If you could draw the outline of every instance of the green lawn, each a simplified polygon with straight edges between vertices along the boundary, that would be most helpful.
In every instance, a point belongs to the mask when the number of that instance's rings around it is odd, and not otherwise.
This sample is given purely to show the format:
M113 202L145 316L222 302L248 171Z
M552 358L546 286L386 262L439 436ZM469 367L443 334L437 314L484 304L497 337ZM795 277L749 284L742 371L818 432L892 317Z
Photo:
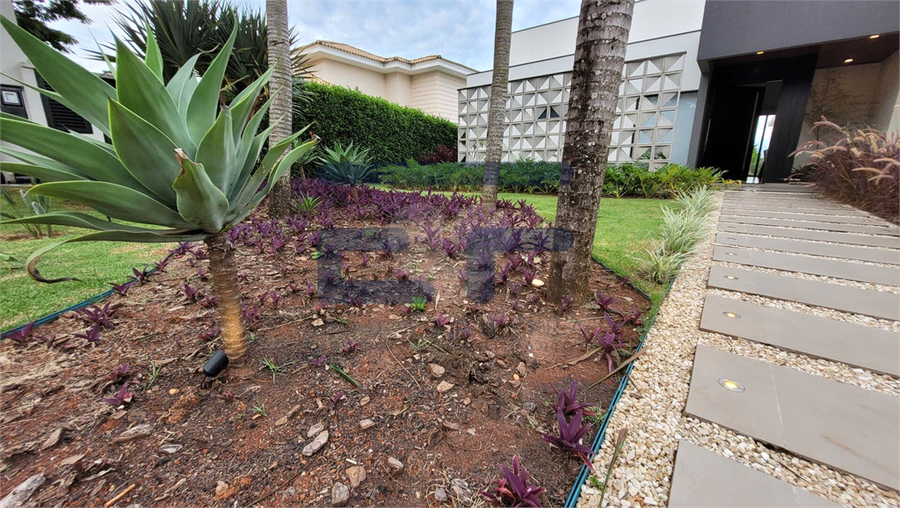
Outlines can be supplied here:
M139 244L112 242L82 242L65 245L43 257L37 267L46 278L75 277L81 280L49 284L38 283L30 278L24 270L24 262L31 253L41 247L86 232L81 228L54 227L54 238L33 239L19 225L2 225L0 229L0 251L16 258L19 262L3 262L0 268L0 326L3 330L26 323L50 313L63 309L109 289L108 281L122 282L131 272L132 267L140 268L147 264L159 261L171 246L164 244ZM92 211L54 200L52 211L77 211L98 215ZM0 208L4 210L7 205L4 201Z

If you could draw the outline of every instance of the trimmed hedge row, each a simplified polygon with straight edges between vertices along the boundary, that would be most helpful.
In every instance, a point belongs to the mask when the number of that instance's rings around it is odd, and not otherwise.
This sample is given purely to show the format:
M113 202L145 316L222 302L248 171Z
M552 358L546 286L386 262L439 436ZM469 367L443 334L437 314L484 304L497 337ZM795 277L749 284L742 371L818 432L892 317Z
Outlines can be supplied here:
M710 187L724 182L720 172L711 168L693 168L672 163L651 172L645 164L624 164L608 167L604 181L604 194L616 197L670 198L680 191L689 191L702 186ZM380 169L381 183L397 188L414 190L463 191L479 191L482 185L484 169L483 165L456 163L440 163L423 165L411 160L404 165L388 165ZM560 163L524 160L513 163L503 163L500 170L500 190L504 192L550 194L558 192Z
M442 118L426 114L416 109L397 105L381 98L371 96L344 87L309 81L295 85L295 101L297 105L293 117L293 128L297 130L312 123L311 131L320 137L325 145L331 147L338 141L345 146L352 142L356 146L368 148L375 164L379 165L400 162L432 153L440 145L451 147L456 145L457 131L455 124Z

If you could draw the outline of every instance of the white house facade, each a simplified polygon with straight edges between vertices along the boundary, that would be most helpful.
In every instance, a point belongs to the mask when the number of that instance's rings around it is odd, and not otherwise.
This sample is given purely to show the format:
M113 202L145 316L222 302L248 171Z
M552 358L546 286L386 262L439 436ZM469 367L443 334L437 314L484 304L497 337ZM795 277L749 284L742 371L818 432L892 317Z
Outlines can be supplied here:
M839 124L897 130L900 123L900 87L898 83L898 14L896 1L860 0L849 2L823 2L811 0L637 0L634 9L608 158L609 163L643 162L654 168L670 163L718 167L730 178L753 181L781 181L803 160L789 156L808 136L809 126L823 115ZM509 77L502 157L505 162L526 158L548 161L561 161L578 20L574 17L512 32ZM470 73L458 95L458 155L461 162L480 162L484 159L492 71Z
M455 122L457 118L457 90L466 86L466 75L475 70L461 64L445 59L439 55L432 55L414 59L407 59L397 56L385 58L346 44L329 41L318 40L293 50L296 57L302 53L308 69L316 80L356 89L366 94L383 98L400 105L416 108L426 113L442 117Z

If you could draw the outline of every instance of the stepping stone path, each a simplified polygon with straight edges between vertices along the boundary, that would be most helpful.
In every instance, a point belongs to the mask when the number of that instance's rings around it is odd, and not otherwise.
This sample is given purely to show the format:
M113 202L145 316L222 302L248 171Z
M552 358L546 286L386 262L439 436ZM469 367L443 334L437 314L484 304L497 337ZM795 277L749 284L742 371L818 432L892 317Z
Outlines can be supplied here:
M702 330L745 339L805 355L889 375L900 376L900 335L884 328L884 321L900 321L900 295L889 290L877 291L859 283L900 287L900 228L864 212L814 195L809 187L767 184L725 193L707 288L728 292L728 298L707 294L699 326ZM685 414L737 432L790 454L872 482L886 489L900 492L900 397L702 345L697 345ZM692 443L679 442L668 505L672 507L709 506L835 506L826 499ZM748 300L747 294L780 301L781 308ZM826 308L841 311L863 325L827 317L837 315ZM831 278L826 282L811 279L805 274ZM740 269L722 263L743 265Z

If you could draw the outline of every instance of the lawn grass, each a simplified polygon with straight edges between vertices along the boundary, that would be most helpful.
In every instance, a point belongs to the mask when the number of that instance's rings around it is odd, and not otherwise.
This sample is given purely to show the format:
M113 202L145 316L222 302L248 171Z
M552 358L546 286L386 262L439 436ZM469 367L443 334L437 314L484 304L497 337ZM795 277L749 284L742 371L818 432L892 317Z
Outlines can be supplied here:
M75 277L81 280L49 284L39 283L30 278L24 268L24 262L32 252L43 246L84 233L83 229L64 227L54 227L54 238L33 239L19 225L1 225L0 230L0 251L16 258L18 262L3 262L0 269L0 328L4 330L27 323L45 315L65 308L109 289L107 282L123 282L133 267L139 268L160 260L172 246L168 244L142 244L115 242L81 242L67 244L43 256L38 268L45 278ZM76 211L100 216L91 210L54 199L52 211ZM4 210L7 205L3 203L0 208Z

